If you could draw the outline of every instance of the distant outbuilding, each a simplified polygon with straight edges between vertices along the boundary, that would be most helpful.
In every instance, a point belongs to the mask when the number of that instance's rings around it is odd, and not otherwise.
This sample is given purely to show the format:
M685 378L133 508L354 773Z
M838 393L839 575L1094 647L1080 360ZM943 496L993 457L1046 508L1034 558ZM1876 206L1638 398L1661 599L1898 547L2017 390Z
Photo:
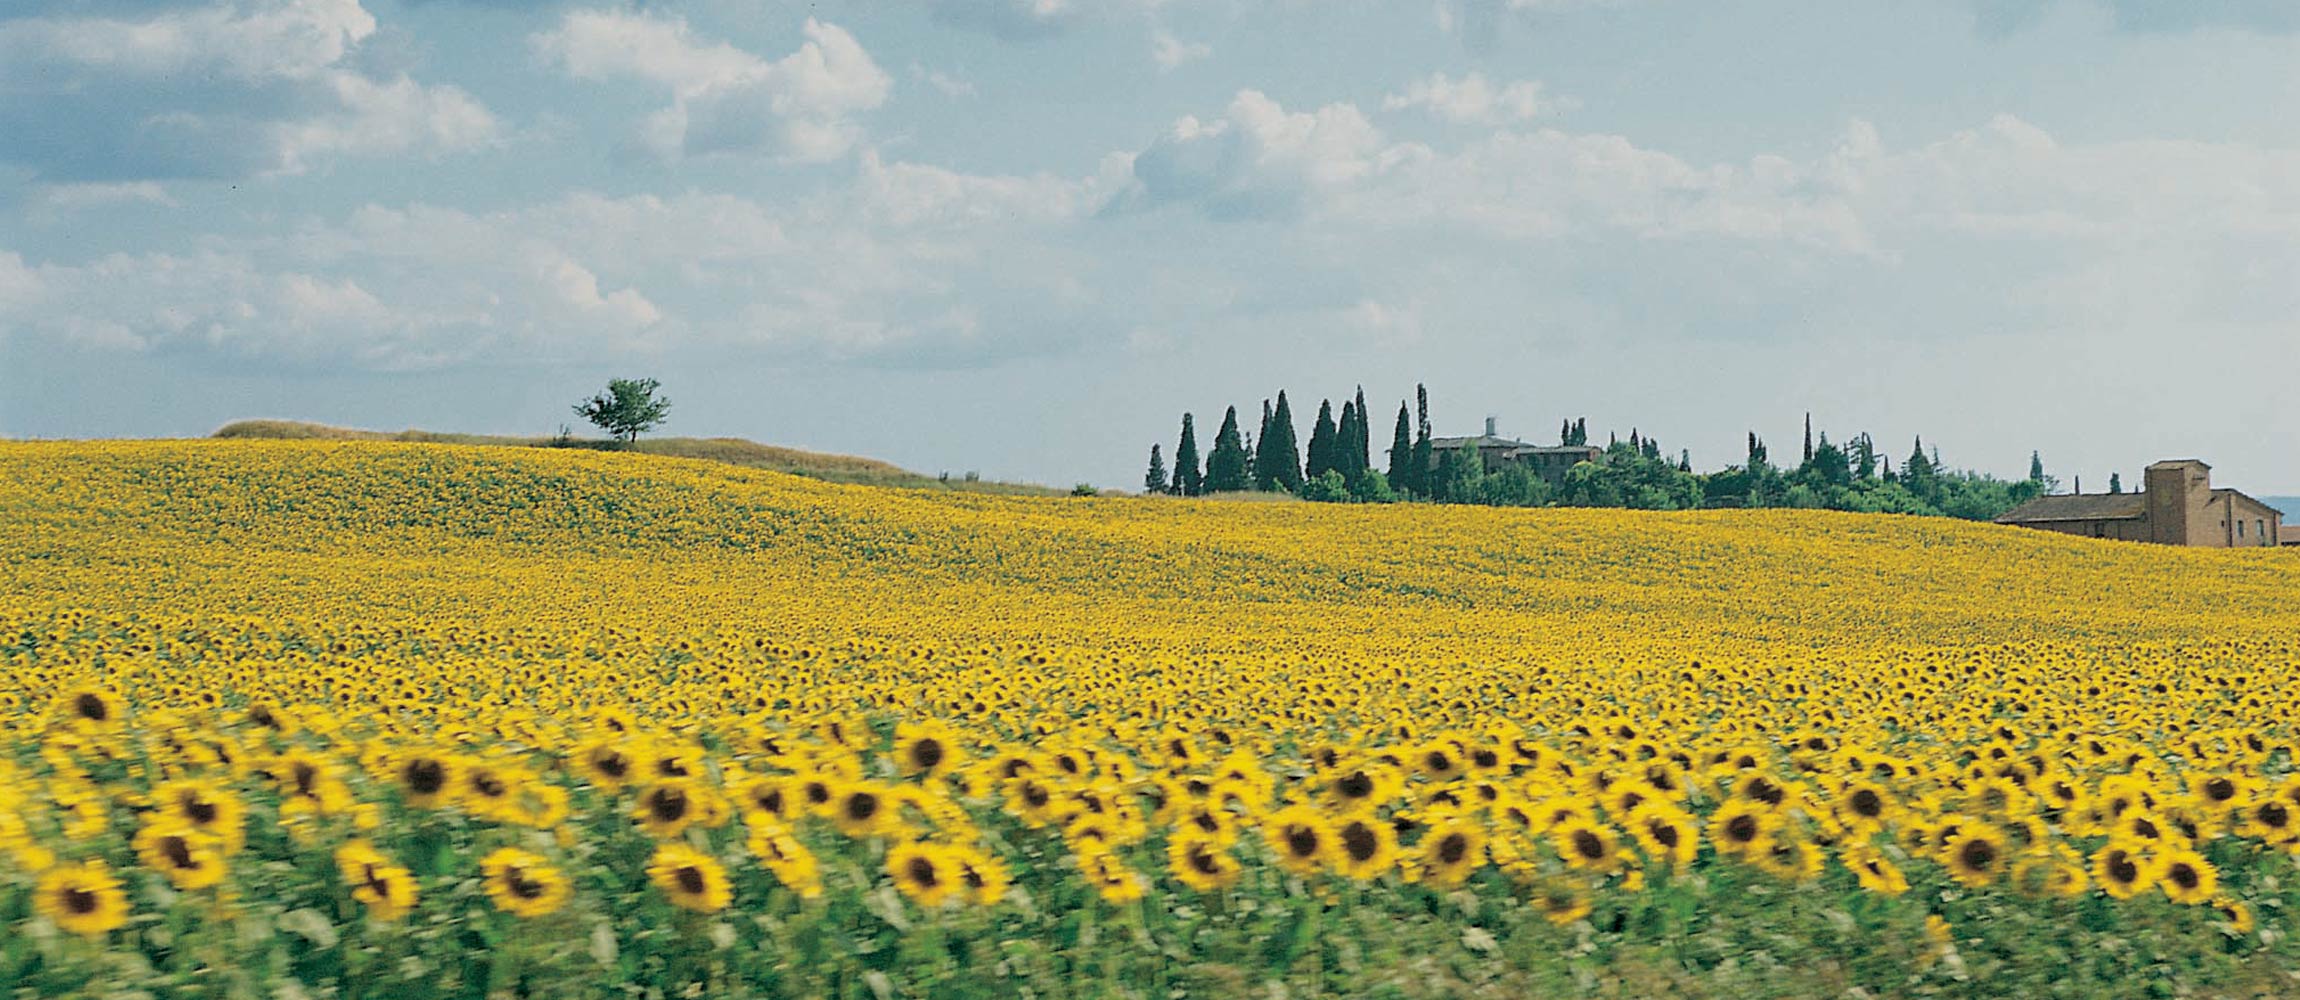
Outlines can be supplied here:
M2147 467L2142 493L2053 495L2037 498L1997 518L1995 522L2090 537L2198 547L2272 547L2280 544L2300 544L2300 529L2285 529L2280 510L2234 489L2213 489L2210 484L2210 466L2198 459L2163 460Z

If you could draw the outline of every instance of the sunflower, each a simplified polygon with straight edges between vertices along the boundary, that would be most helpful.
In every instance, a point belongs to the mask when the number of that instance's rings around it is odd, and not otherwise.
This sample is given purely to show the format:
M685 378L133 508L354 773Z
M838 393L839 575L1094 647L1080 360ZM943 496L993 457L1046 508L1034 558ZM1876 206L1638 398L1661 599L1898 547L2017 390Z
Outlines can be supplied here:
M1333 832L1325 817L1306 806L1297 805L1280 810L1263 821L1263 832L1281 867L1297 875L1313 874L1327 862L1332 848Z
M65 692L57 699L54 709L56 716L74 728L86 732L110 731L119 728L124 720L124 708L118 696L103 688L92 686L81 686Z
M1235 858L1219 844L1209 839L1192 836L1180 836L1169 841L1167 853L1169 872L1183 885L1200 892L1210 892L1228 888L1237 882L1241 869Z
M1780 879L1803 882L1815 879L1823 869L1823 855L1819 847L1786 828L1772 829L1755 849L1744 855L1746 861Z
M1338 811L1369 810L1377 808L1397 794L1401 784L1395 770L1376 764L1364 764L1337 771L1325 785L1326 800Z
M1592 908L1592 902L1587 893L1562 880L1550 879L1540 884L1532 894L1532 901L1548 922L1558 926L1569 925L1586 917Z
M1461 884L1487 861L1487 833L1479 826L1466 820L1454 819L1437 825L1426 834L1418 846L1418 865L1421 881L1438 886L1447 887Z
M2300 815L2296 815L2296 805L2292 801L2277 797L2261 797L2244 808L2239 829L2243 834L2273 845L2284 845L2300 840Z
M2091 856L2091 870L2094 879L2109 896L2119 899L2129 899L2153 885L2157 877L2157 866L2145 855L2138 853L2138 845L2113 841Z
M129 911L128 900L118 881L101 859L80 864L63 865L49 869L37 882L34 900L36 909L66 931L86 936L100 936L125 924Z
M1976 887L1987 885L2004 874L2007 867L2008 848L2004 834L1993 825L1976 820L1965 819L1960 821L1943 846L1942 861L1954 879L1965 885Z
M244 806L238 797L220 784L208 779L191 779L165 783L153 789L152 798L160 815L215 839L225 854L236 853L244 844Z
M215 839L179 822L163 818L158 822L143 827L134 838L133 847L145 866L161 873L179 890L194 890L210 887L221 881L225 873L225 864Z
M1626 819L1626 825L1631 835L1651 858L1681 869L1690 867L1698 852L1698 833L1691 817L1668 803L1656 801L1646 803L1630 813Z
M895 832L901 828L902 822L894 800L886 787L870 782L840 782L834 790L830 818L839 831L851 837L864 837Z
M897 725L895 745L895 761L904 774L929 778L938 777L964 764L964 756L951 734L939 725L904 723Z
M572 891L566 876L543 857L518 848L505 847L495 850L482 859L480 864L485 890L498 909L523 917L538 917L557 911L568 901Z
M964 890L957 861L948 848L933 843L907 841L888 850L885 861L885 870L901 893L928 910L939 906Z
M2166 853L2159 861L2157 885L2173 901L2194 906L2209 902L2217 891L2219 883L2217 869L2199 854L2188 848L2179 848Z
M1708 839L1716 845L1720 853L1744 858L1758 849L1770 832L1781 822L1778 816L1755 804L1741 800L1732 800L1719 807L1712 815L1708 832Z
M639 796L633 816L652 836L667 840L677 837L702 818L705 808L700 800L703 794L699 786L683 779L673 779L648 786Z
M588 743L578 749L575 758L577 770L593 785L602 791L612 794L620 791L644 766L644 762L625 749L622 739L608 737Z
M1577 870L1592 871L1610 871L1620 866L1614 836L1604 826L1585 820L1572 820L1551 828L1549 835L1554 848L1567 865Z
M1842 854L1841 860L1864 890L1886 896L1898 896L1908 891L1909 885L1902 871L1875 848L1850 848Z
M1848 829L1864 835L1872 835L1888 826L1892 819L1894 804L1888 792L1873 783L1856 779L1845 784L1835 799L1835 813Z
M778 823L754 821L749 825L748 848L782 884L804 899L816 899L822 894L820 867L815 855Z
M1080 856L1081 867L1102 898L1110 903L1124 903L1142 898L1146 890L1146 882L1114 855L1105 851L1096 851Z
M1336 871L1348 877L1362 881L1371 879L1388 870L1395 864L1397 852L1396 831L1393 826L1378 819L1369 813L1357 813L1343 818L1332 827L1330 862Z
M970 903L981 906L993 905L1003 898L1011 883L1011 877L1003 863L976 848L965 846L951 848L951 856L958 882Z
M430 809L451 801L455 793L458 779L454 759L445 755L417 752L400 757L390 762L389 777L398 789L406 806L413 809Z
M657 849L646 870L651 881L678 907L700 913L714 913L725 908L731 901L731 888L725 871L716 859L683 843L667 843Z
M353 898L364 905L371 918L384 922L396 921L413 909L418 895L415 879L406 869L389 864L388 859L364 841L355 840L338 849L336 859L345 882L351 886Z
M1412 755L1411 761L1416 770L1434 782L1442 783L1451 781L1464 773L1467 762L1460 750L1450 741L1439 740L1427 744Z
M2225 924L2230 932L2237 934L2248 934L2255 928L2255 920L2252 910L2242 902L2226 896L2218 896L2210 902L2215 914Z

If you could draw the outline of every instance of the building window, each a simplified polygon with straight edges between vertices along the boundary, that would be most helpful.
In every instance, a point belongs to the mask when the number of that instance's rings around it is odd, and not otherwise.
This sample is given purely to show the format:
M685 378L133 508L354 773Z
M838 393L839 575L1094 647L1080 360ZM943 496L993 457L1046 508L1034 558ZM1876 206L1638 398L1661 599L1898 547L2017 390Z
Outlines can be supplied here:
M2245 530L2245 526L2239 518L2235 523L2237 537L2240 539L2246 537Z

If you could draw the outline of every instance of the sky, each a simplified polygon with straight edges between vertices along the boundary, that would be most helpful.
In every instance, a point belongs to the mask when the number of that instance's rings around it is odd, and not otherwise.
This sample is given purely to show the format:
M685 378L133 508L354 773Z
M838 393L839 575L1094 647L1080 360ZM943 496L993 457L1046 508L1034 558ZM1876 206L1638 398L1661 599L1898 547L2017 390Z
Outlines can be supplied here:
M1738 462L1751 430L1794 453L1805 413L1837 439L1868 431L1897 459L1919 435L1952 465L2019 477L2036 450L2054 475L2094 491L2162 456L2203 457L2221 484L2267 495L2300 490L2300 10L2288 0L873 0L10 0L0 7L0 436L196 437L237 418L293 418L372 428L551 434L609 377L657 377L674 404L664 434L728 436L883 458L922 472L1136 489L1151 443L1171 448L1186 410L1209 441L1228 404L1257 420L1261 402L1286 389L1305 436L1319 400L1365 390L1382 448L1399 403L1426 384L1438 432L1553 438L1561 417L1690 451L1697 469Z

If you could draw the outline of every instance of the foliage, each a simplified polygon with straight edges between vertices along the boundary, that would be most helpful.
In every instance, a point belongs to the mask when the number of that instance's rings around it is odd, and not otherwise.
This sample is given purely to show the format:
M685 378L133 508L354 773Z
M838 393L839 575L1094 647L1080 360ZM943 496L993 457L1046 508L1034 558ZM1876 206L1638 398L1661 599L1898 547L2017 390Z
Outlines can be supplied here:
M575 406L573 411L621 442L635 441L640 434L656 427L666 419L671 400L656 395L661 383L654 379L618 379L610 379L607 390Z
M2276 996L2300 969L2287 914L2300 903L2291 820L2300 627L2282 612L2300 577L2290 553L2117 546L1933 520L1787 511L1638 512L1034 500L853 488L721 465L603 453L356 442L0 443L0 855L0 980L29 995L782 996Z

